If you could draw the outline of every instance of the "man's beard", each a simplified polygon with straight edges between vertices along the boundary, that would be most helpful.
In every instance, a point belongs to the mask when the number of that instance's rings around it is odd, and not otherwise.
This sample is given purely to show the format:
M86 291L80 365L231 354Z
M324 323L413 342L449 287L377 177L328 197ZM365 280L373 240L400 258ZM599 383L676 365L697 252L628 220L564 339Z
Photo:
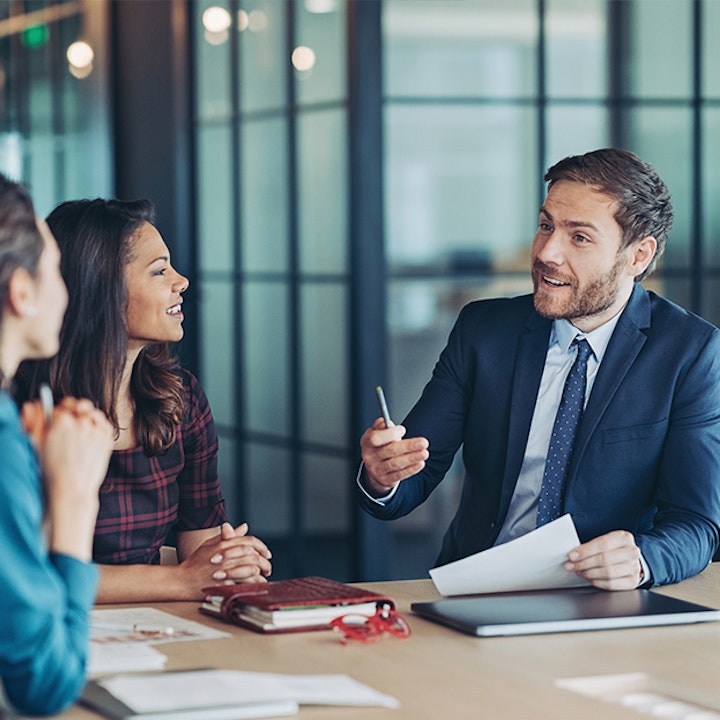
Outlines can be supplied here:
M574 280L568 280L568 288L572 291L570 297L561 301L542 291L542 276L556 277L556 273L538 259L534 262L532 273L534 292L534 303L536 311L544 317L551 319L564 319L571 320L601 314L616 302L619 291L619 279L625 260L623 255L619 254L613 267L604 275L597 278L584 288L580 289Z

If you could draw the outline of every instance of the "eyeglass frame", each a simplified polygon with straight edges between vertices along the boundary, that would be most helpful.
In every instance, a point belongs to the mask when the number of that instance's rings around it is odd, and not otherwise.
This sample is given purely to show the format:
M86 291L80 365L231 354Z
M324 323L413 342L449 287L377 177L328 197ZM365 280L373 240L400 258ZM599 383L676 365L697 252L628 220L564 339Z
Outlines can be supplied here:
M376 642L385 632L399 638L408 638L411 634L411 630L406 620L397 612L393 606L387 603L378 604L375 615L368 616L358 613L348 613L333 619L329 624L335 630L343 634L340 642L345 645L348 640L356 640L366 643ZM348 623L346 618L356 618L362 621Z

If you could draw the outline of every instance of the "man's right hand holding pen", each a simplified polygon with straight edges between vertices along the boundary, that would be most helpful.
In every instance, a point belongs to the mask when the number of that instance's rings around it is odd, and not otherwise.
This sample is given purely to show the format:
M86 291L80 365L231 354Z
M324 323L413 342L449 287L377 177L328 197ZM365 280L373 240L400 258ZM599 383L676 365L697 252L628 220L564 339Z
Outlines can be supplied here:
M391 423L382 391L379 386L376 390L384 417L377 418L371 427L366 430L361 439L362 458L364 465L364 475L363 479L366 490L376 497L380 498L389 494L401 481L418 473L424 468L429 455L427 438L421 437L404 439L406 427Z

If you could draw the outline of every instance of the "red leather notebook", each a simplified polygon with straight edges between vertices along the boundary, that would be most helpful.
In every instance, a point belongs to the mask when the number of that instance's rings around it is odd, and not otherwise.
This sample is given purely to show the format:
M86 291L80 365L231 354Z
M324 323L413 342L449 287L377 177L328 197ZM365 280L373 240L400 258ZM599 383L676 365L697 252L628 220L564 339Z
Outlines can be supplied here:
M320 577L312 576L259 584L241 584L213 586L202 589L207 598L199 610L203 613L259 632L274 633L329 629L331 619L345 615L374 615L378 606L394 607L394 602L389 597L355 586Z

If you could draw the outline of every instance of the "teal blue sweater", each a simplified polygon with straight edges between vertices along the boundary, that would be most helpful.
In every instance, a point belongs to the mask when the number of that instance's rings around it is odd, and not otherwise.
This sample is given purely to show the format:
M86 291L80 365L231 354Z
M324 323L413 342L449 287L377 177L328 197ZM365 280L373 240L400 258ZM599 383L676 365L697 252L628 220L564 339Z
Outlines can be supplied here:
M48 552L41 528L43 516L42 489L34 449L22 431L16 406L5 392L0 392L0 675L8 701L22 714L40 715L57 713L75 701L84 686L89 627L87 614L93 605L98 577L97 567L68 556Z

